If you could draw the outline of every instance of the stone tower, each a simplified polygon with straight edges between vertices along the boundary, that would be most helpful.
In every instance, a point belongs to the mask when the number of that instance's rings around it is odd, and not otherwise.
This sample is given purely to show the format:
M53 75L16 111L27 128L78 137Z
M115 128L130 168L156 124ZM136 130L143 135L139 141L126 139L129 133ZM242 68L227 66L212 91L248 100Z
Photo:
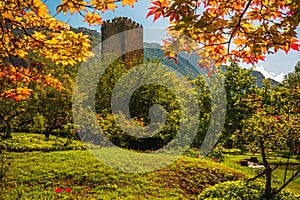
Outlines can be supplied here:
M102 53L122 52L126 52L126 54L122 54L121 58L125 63L127 67L134 66L137 60L143 59L143 26L125 17L118 17L111 20L105 21L102 25L101 29ZM108 42L102 42L104 41L114 35L113 39ZM131 31L122 34L118 34L124 32L129 30Z

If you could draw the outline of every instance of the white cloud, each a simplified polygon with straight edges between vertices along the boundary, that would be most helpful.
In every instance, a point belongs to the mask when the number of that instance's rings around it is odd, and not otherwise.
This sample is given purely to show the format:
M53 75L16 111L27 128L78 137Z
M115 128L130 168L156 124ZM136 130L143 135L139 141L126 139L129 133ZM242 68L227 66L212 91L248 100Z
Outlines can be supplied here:
M284 79L284 75L286 75L286 74L281 72L281 73L276 75L274 72L269 72L265 70L263 66L261 66L257 67L259 66L255 67L255 70L261 72L265 77L266 78L270 78L279 82L280 82Z

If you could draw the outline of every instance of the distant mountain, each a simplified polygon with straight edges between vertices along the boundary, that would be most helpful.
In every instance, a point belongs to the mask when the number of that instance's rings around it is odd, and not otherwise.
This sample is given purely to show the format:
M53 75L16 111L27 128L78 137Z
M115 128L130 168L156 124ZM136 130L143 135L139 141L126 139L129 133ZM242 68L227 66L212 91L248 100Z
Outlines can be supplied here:
M261 73L262 72L256 71L255 70L251 72L251 75L255 77L256 77L256 85L261 88L263 84L262 83L265 78L266 80L265 76ZM271 86L278 86L280 83L272 79L270 79Z
M201 70L200 70L196 63L197 63L198 59L200 58L196 57L198 56L192 55L188 57L185 53L179 54L178 64L175 64L174 61L171 61L166 58L164 58L164 54L163 50L161 50L162 46L160 44L156 43L146 43L145 41L144 46L144 50L145 58L156 58L161 59L161 62L166 65L171 67L175 70L179 72L184 75L188 75L189 78L195 78L195 75L202 74L205 72ZM251 75L255 77L257 86L261 88L262 86L262 82L265 78L263 74L260 72L255 70L251 72ZM280 83L270 78L271 82L271 86L276 86L280 84Z
M194 65L182 56L184 55L179 55L177 65L173 60L167 59L169 58L164 57L164 51L159 48L152 48L154 47L149 48L149 46L144 46L144 58L145 60L149 59L150 60L155 59L160 60L161 63L167 66L172 68L175 71L179 73L184 76L186 76L190 79L194 79L200 74L198 73L203 73L200 69L200 68L196 66L192 66Z

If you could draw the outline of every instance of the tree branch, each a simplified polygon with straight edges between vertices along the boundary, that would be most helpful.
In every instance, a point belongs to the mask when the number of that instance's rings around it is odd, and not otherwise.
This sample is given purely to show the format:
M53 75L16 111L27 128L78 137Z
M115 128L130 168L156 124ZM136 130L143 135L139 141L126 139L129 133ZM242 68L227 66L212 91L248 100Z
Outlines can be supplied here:
M289 183L300 177L300 167L296 172L296 173L292 175L289 179L289 180L286 181L279 189L272 193L272 197L273 196L277 194L283 190Z
M266 168L264 171L252 178L246 180L246 182L248 182L253 181L262 176L266 173ZM273 171L277 169L279 165L277 165L272 169L270 170Z
M241 28L241 23L242 19L246 12L249 8L251 3L252 3L252 0L249 0L243 12L239 17L238 23L235 27L235 28L231 34L229 39L228 42L228 47L227 51L229 54L230 49L230 45L232 40L234 36L236 31L237 31L240 26Z

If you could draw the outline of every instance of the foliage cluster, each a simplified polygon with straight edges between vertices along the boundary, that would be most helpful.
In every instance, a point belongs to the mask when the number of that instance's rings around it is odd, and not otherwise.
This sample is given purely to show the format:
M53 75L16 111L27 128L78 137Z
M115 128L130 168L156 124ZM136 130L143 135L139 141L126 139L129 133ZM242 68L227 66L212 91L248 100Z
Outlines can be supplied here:
M196 95L196 91L186 87L182 82L189 82L185 77L181 77L177 74L169 69L166 74L165 69L157 60L150 60L138 68L132 67L129 73L139 73L132 76L122 77L127 70L122 62L115 63L111 66L107 68L104 74L100 79L96 94L96 109L101 127L109 138L116 144L121 147L143 150L149 150L161 148L169 142L178 131L181 123L193 120L194 116L182 117L182 112L186 111L191 106L185 101L189 98L179 100L175 93L189 97L192 95ZM130 117L135 120L135 124L144 128L151 123L156 127L161 128L159 132L151 136L152 143L143 139L148 136L144 134L136 128L134 124L130 123L130 119L126 119L123 113L114 113L112 116L111 104L113 91L119 99L124 99L124 91L131 91L132 87L139 84L140 81L144 79L159 83L155 84L147 84L137 88L130 97L129 105ZM139 139L128 135L123 130L118 127L115 120L118 116L120 125L131 132L138 134ZM122 85L119 93L114 90L121 76L126 83ZM154 121L161 119L164 115L165 110L165 123ZM155 108L151 114L149 110ZM172 85L169 88L165 85ZM161 107L154 107L159 104ZM156 78L152 74L157 74ZM200 96L198 100L200 105ZM201 112L205 115L204 111ZM199 129L203 129L201 126ZM199 120L195 118L194 120ZM187 129L189 128L187 124Z
M195 51L203 57L199 61L200 67L212 68L211 61L218 66L230 60L255 64L260 60L264 60L264 56L268 53L275 53L280 49L287 52L291 49L299 51L296 29L299 24L299 1L278 1L274 0L270 1L250 0L225 1L213 0L200 0L185 1L177 0L173 1L165 0L156 0L152 2L153 6L149 8L148 16L154 15L154 21L161 17L169 19L170 25L168 28L170 39L165 41L165 45L166 55L176 58L178 52L183 50L188 51ZM185 45L188 40L189 45Z
M235 181L228 181L230 182L226 182L218 184L217 184L209 188L206 188L198 197L198 199L203 200L218 200L216 199L225 200L229 200L234 199L239 200L243 200L262 199L262 198L264 194L264 188L262 183L257 182ZM274 200L295 200L299 198L300 197L295 195L289 192L289 191L284 190L272 198Z
M245 148L253 153L260 152L262 157L262 162L265 168L265 169L260 176L266 175L265 196L268 199L275 196L292 181L298 178L300 173L299 165L294 172L280 187L274 187L272 180L272 173L278 166L272 166L267 155L270 151L283 150L287 150L292 155L299 154L299 143L300 143L298 134L300 129L299 122L299 86L291 89L284 87L271 88L269 80L265 81L262 89L253 94L250 94L248 98L241 100L246 102L253 112L252 116L243 120L243 125L242 129L236 131L231 137L240 143L240 148Z

